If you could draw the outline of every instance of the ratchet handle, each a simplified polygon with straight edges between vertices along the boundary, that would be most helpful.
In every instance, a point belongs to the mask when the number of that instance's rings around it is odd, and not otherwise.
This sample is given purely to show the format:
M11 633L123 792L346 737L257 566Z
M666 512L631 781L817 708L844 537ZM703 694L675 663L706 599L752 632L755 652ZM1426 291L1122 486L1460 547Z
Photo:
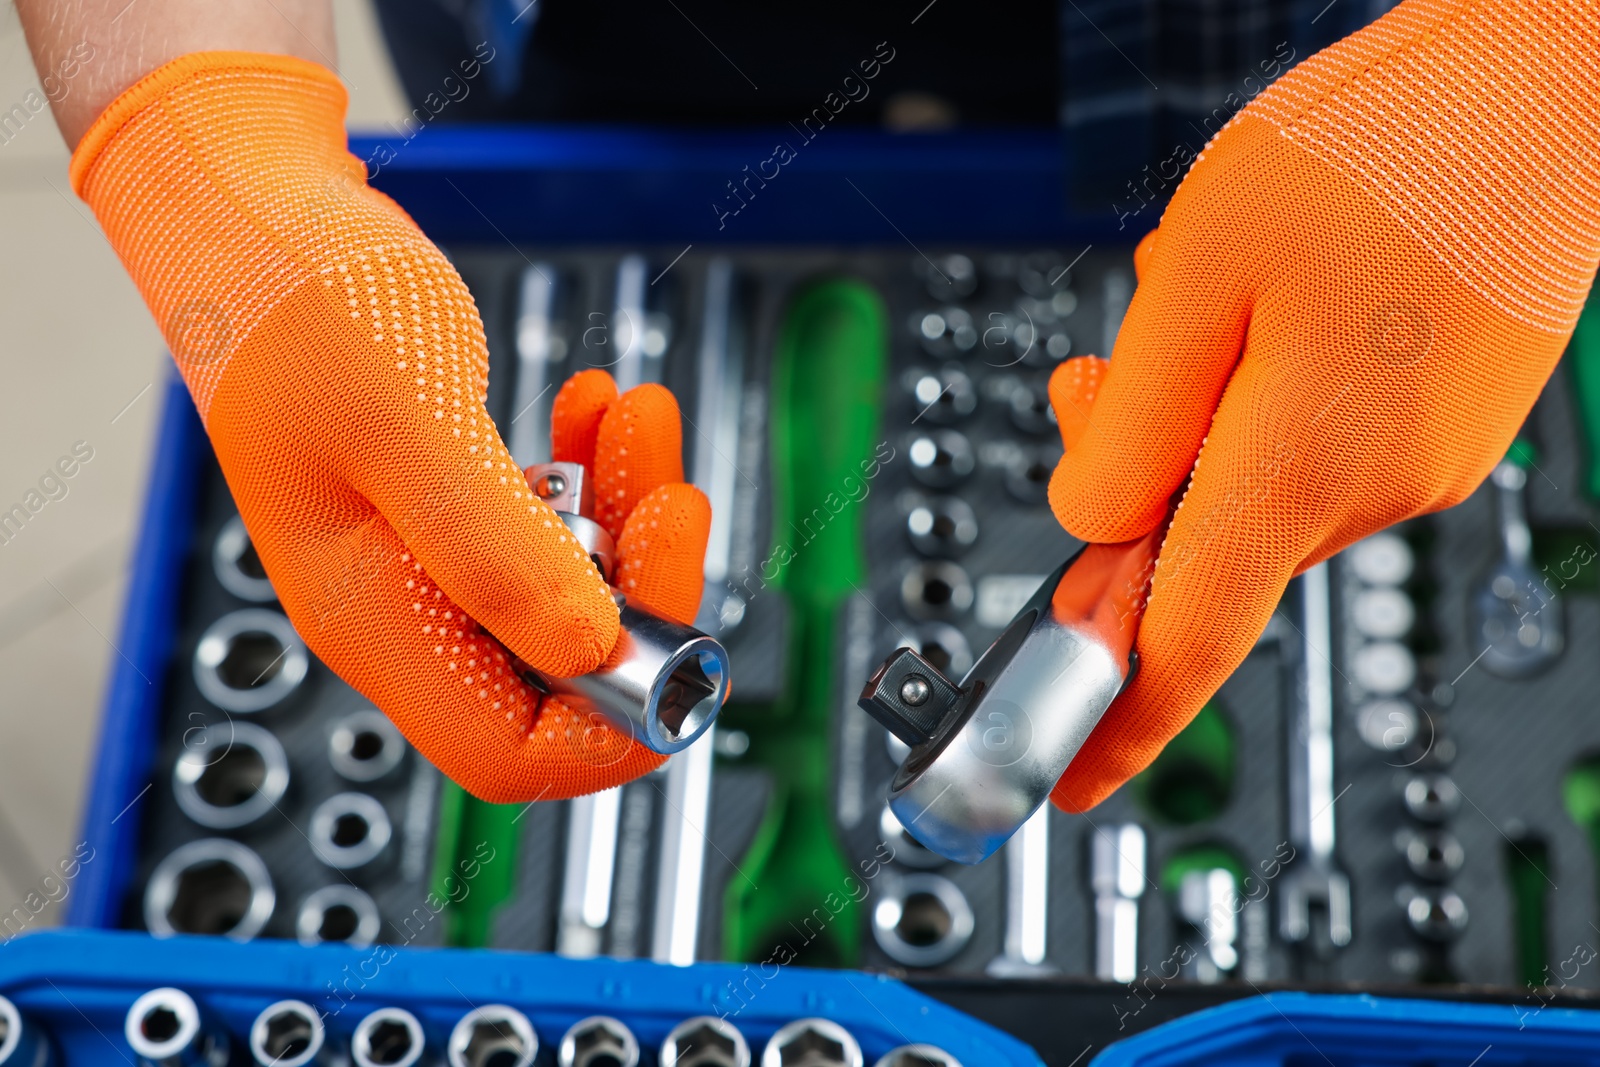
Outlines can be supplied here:
M1146 535L1127 542L1088 544L1076 557L1050 599L1052 612L1056 620L1092 637L1120 661L1128 662L1149 596L1157 562L1171 519L1171 510L1166 519Z

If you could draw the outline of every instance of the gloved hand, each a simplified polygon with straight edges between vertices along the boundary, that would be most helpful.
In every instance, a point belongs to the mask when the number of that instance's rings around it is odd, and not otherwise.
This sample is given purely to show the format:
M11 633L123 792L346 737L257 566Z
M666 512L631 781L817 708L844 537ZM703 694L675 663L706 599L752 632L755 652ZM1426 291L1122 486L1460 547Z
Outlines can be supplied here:
M484 407L488 356L478 312L455 270L394 203L366 186L364 166L344 148L345 90L329 70L297 59L247 53L196 53L166 64L129 89L103 113L76 149L70 173L161 325L197 406L254 545L291 621L318 657L390 716L416 748L469 791L492 802L558 798L609 787L655 768L661 757L541 696L514 675L510 653L552 676L584 674L603 661L619 635L618 610L597 570L514 465ZM584 462L597 482L597 518L619 541L619 585L643 604L687 622L698 604L710 508L701 494L682 483L679 416L670 393L647 385L618 398L608 376L593 371L570 381L555 402L555 458Z
M1166 518L1170 496L1194 475L1164 541L1137 643L1141 667L1054 789L1053 801L1071 812L1091 808L1151 761L1241 662L1269 620L1290 577L1380 528L1464 500L1503 455L1560 355L1593 280L1600 247L1600 6L1575 0L1489 3L1407 0L1376 23L1300 64L1231 120L1200 155L1137 258L1142 275L1102 384L1078 361L1059 370L1051 385L1068 448L1049 488L1053 510L1070 533L1089 541L1120 542L1145 534Z

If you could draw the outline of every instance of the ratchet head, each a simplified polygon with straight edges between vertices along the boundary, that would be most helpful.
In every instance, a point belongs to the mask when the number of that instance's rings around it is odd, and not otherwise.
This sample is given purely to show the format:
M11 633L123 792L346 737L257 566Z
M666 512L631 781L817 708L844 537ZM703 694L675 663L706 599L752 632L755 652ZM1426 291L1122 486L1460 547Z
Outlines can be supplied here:
M664 755L680 751L709 729L726 698L730 680L728 655L718 641L695 629L657 615L613 590L620 612L620 635L607 660L589 674L566 679L537 674L530 680L581 714L597 713L616 728ZM524 473L532 490L551 505L580 542L608 582L611 578L615 559L615 544L606 530L588 516L594 496L582 464L553 462L528 467Z
M911 649L898 649L866 683L859 705L913 748L890 785L890 806L908 832L933 851L959 862L976 864L997 850L1042 804L1134 669L1133 640L1162 530L1127 545L1089 545L1051 574L958 686Z

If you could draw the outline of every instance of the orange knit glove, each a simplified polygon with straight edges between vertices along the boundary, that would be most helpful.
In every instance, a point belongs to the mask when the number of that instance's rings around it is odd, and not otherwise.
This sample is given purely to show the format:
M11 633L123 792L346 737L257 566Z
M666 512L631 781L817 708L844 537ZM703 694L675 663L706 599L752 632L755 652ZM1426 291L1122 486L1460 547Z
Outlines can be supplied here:
M1051 387L1063 425L1082 423L1051 483L1050 502L1065 527L1080 539L1119 542L1147 533L1166 516L1169 497L1194 475L1164 542L1138 640L1140 668L1055 788L1053 800L1068 811L1091 808L1150 762L1241 662L1272 615L1290 577L1385 525L1461 502L1504 454L1564 348L1600 261L1600 5L1566 0L1478 3L1408 0L1372 25L1302 63L1229 122L1200 155L1139 256L1143 274L1091 413L1072 392L1082 368L1062 367Z
M605 788L648 772L661 757L541 696L515 676L507 649L542 672L571 677L602 663L618 637L618 610L595 567L516 468L484 408L488 355L475 303L454 269L395 204L366 185L364 168L344 147L345 90L327 69L293 58L243 53L197 53L166 64L126 91L100 117L75 151L70 173L160 323L204 422L236 503L286 612L313 651L392 718L416 748L469 791L489 801L555 799ZM589 464L602 503L596 518L619 538L620 584L642 603L687 622L698 604L709 511L703 496L682 483L679 413L666 390L643 386L618 399L608 376L595 371L568 382L554 408L555 457Z

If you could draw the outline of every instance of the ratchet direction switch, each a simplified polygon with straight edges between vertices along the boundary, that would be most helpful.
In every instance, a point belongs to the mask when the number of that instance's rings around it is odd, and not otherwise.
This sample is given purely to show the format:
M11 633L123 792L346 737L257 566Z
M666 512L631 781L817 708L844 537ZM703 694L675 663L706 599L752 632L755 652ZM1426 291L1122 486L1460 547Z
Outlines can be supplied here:
M730 673L727 653L715 639L693 628L662 617L632 602L613 587L612 592L620 610L621 627L617 642L607 660L589 674L568 678L551 677L520 664L530 682L578 712L599 714L613 726L661 754L672 754L685 748L711 727L729 692ZM591 518L592 491L581 463L551 462L528 467L524 473L532 490L556 511L609 583L615 562L615 545L609 533Z
M1133 645L1165 529L1165 523L1144 537L1124 544L1088 544L1050 575L958 685L909 647L895 651L867 682L858 704L912 748L890 785L889 804L906 831L933 851L958 862L977 863L995 852L1040 807L1138 664Z

